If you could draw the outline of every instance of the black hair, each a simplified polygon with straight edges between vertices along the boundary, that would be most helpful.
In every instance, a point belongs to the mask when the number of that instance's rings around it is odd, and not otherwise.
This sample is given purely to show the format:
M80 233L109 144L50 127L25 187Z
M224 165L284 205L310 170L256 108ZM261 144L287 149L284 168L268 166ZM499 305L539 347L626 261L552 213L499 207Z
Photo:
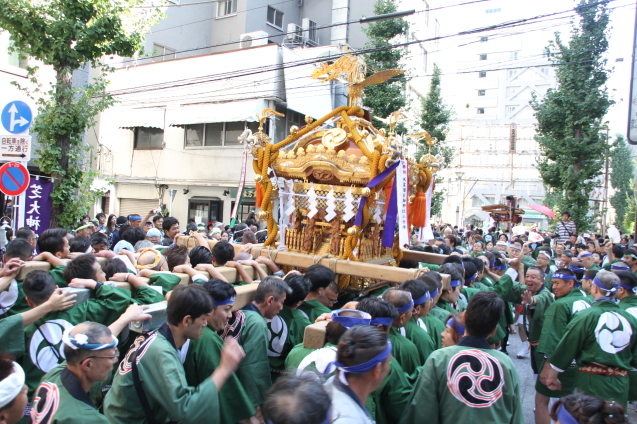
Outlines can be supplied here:
M204 246L195 246L189 251L188 255L190 259L190 263L193 268L200 264L212 264L212 253L208 247Z
M309 279L312 285L312 292L316 292L320 288L326 288L335 280L335 275L333 271L327 267L319 264L316 264L309 267L306 271L304 275Z
M372 359L385 349L387 345L387 333L376 327L365 325L358 325L352 327L343 334L338 345L337 358L338 362L348 367L362 364Z
M219 241L214 244L212 251L212 256L214 258L216 265L220 266L225 265L228 261L232 261L235 255L234 247L229 242L225 241Z
M465 280L470 278L477 273L477 269L475 265L472 261L466 260L465 259L464 263L463 284Z
M41 270L33 270L27 274L23 282L23 290L27 298L37 305L40 305L47 301L55 290L56 286L55 280L48 272Z
M596 276L598 272L598 270L594 270L595 269L591 270L586 270L584 273L585 276L591 279L594 279Z
M176 218L172 217L165 217L162 224L162 228L165 232L170 230L171 227L175 224L179 224L179 222Z
M401 268L410 269L415 269L419 267L419 262L414 260L404 259L402 259L399 264L398 266Z
M488 260L489 264L490 264L494 262L496 258L496 255L492 252L486 251L485 250L484 255ZM483 264L484 266L484 263Z
M464 260L466 266L466 262L471 262L476 268L476 272L480 272L484 271L484 263L480 258L476 257L469 257ZM486 252L482 252L482 254L486 256Z
M173 245L163 251L163 255L166 259L166 262L171 273L173 269L176 266L185 264L188 257L188 249L186 246L178 245Z
M463 262L462 257L461 257L457 255L451 255L445 258L444 258L441 265L444 265L450 263L455 263L461 266L462 266Z
M325 334L325 342L335 345L338 345L340 339L347 329L339 323L331 321L326 325ZM349 316L346 312L342 312L342 316Z
M187 224L186 231L188 233L192 232L196 232L197 230L197 224L193 222L191 222Z
M562 255L566 256L570 258L574 257L573 256L572 252L570 250L566 249L562 252Z
M568 395L560 399L554 403L551 409L550 415L553 420L558 421L557 412L562 405L566 410L578 423L601 424L621 424L630 422L622 405L613 400L607 400L579 392L575 392L574 394Z
M292 290L288 284L281 278L273 276L268 276L259 283L253 299L254 302L258 304L263 303L269 296L273 296L275 299L279 299L285 295L292 294Z
M245 230L242 234L242 244L246 244L250 243L255 244L257 243L257 238L255 234L255 233L250 230Z
M612 247L612 252L615 258L622 258L624 255L625 250L624 249L620 244L613 244Z
M93 254L83 254L75 258L68 262L64 270L63 275L66 282L69 283L75 278L90 279L95 279L96 273L95 269L93 267L97 260Z
M633 272L629 271L618 271L614 273L619 277L619 278L621 282L622 283L631 287L637 287L637 277Z
M67 233L65 229L61 228L55 228L46 230L39 236L37 244L40 252L49 252L53 254L63 251L65 243L64 244L64 239Z
M448 245L444 243L443 243L438 246L442 254L446 255L450 255L453 249Z
M464 272L461 265L452 263L448 263L441 266L438 270L441 273L450 275L451 280L464 280Z
M370 314L372 318L389 318L396 319L399 315L394 305L387 301L383 299L375 297L369 297L362 300L357 304L356 309Z
M25 239L21 238L16 238L7 244L4 256L7 261L13 258L17 258L23 261L28 261L31 256L33 252L33 248L29 242Z
M103 213L98 213L95 218L99 220L100 217L105 217L106 219L106 215Z
M152 218L152 222L155 223L160 219L163 219L163 216L161 215L156 215Z
M527 272L531 270L534 270L539 272L542 277L543 279L546 275L543 269L539 267L534 265L535 266L530 266L527 268Z
M97 344L110 343L112 339L112 334L109 328L101 323L93 322L84 322L82 325L87 327L81 333L87 336L87 343L92 344ZM89 356L94 356L95 351L83 349L73 349L68 346L64 345L64 352L66 360L69 365L77 365L84 359Z
M127 273L128 269L123 261L118 258L107 258L101 265L102 270L105 274L105 279L108 281L114 274L119 273Z
M578 281L582 279L584 275L585 269L580 271L575 270L571 270L573 271L573 276L574 274ZM580 269L585 268L583 264L580 262L572 262L571 265L571 267Z
M15 232L15 238L29 240L36 236L35 235L34 231L29 227L22 227Z
M202 286L198 284L192 284L190 285L178 285L172 292L167 305L167 320L169 324L177 326L181 323L184 317L191 316L193 320L210 313L213 309L213 302L207 290Z
M307 277L303 275L293 274L289 274L284 280L288 285L292 291L286 297L284 304L289 307L293 306L299 302L304 300L310 292L312 286L310 281Z
M471 297L467 306L464 317L466 330L470 335L485 338L495 329L504 311L505 304L503 300L499 298L495 292L489 291L480 291Z
M421 280L411 279L407 280L400 284L399 288L402 290L407 291L411 293L412 299L416 299L420 298L425 295L426 292L429 292L429 288L427 283L426 283ZM414 304L414 306L422 305L423 303Z
M331 398L324 388L319 377L313 373L304 373L297 376L293 375L285 375L277 379L268 391L262 409L263 416L266 422L273 424L320 424L328 420L331 408Z
M130 226L127 229L120 233L120 238L128 242L134 246L137 242L146 238L146 234L141 227L135 227Z
M108 244L108 240L106 236L104 234L100 233L94 233L90 238L90 246L94 246L98 244Z
M234 287L226 282L220 279L212 278L202 284L212 299L215 301L221 302L230 298L236 296L236 291Z
M430 294L437 290L439 290L443 287L442 281L442 277L439 272L433 271L428 272L423 274L416 279L422 281L429 287Z
M89 238L81 236L77 236L73 238L69 244L69 251L72 253L76 252L81 253L86 253L91 246Z

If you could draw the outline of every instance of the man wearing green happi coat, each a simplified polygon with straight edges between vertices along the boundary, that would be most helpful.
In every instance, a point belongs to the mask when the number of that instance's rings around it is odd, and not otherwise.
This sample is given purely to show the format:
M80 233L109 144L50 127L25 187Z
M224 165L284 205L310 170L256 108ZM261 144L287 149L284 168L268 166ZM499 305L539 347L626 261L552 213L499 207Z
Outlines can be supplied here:
M535 412L537 424L546 424L550 423L549 410L549 399L562 397L571 394L574 388L574 380L577 373L577 367L570 366L559 376L563 388L559 391L553 391L548 389L543 382L550 368L548 361L565 333L567 326L575 315L577 313L590 307L590 303L578 285L573 271L566 269L559 269L553 275L553 291L557 299L546 309L539 344L536 349L542 361L538 364L539 374L536 383Z
M616 298L620 300L619 307L627 312L637 319L637 277L634 273L626 271L621 271L616 273L620 280L620 285L617 293ZM629 388L630 386L628 401L637 401L637 372L633 368L629 373Z
M633 368L637 368L637 319L616 303L614 297L618 290L620 281L616 274L606 271L599 271L593 281L591 292L594 299L591 307L576 314L567 327L566 332L550 358L550 366L545 383L550 390L560 390L562 385L558 375L566 370L575 359L579 368L575 378L575 387L587 394L597 396L609 400L614 400L626 407L629 389L629 371Z
M404 291L397 288L392 288L383 295L383 299L393 305L396 312L393 317L389 334L389 339L392 344L392 353L403 369L408 376L414 376L416 369L424 364L423 356L430 354L434 344L427 344L427 340L423 337L416 337L419 346L405 336L404 326L412 319L413 305L410 292ZM421 333L415 336L422 336L425 334Z
M328 268L320 264L316 264L307 269L304 276L309 279L312 285L311 289L304 301L298 308L306 317L313 324L320 315L331 312L331 308L338 300L339 289L337 284L334 282L335 276L334 272Z
M213 310L207 319L208 323L199 338L190 342L184 364L184 369L188 385L195 387L209 379L214 370L220 366L221 354L224 345L224 341L216 331L223 330L232 316L232 310L236 293L233 286L220 280L209 280L202 284L210 295L213 302ZM248 419L256 414L256 410L237 376L233 374L228 379L219 392L220 424L234 424L244 419Z
M422 369L409 398L407 406L399 424L417 424L425 422L429 424L486 423L500 423L523 424L524 418L520 398L519 380L513 362L506 354L492 349L486 339L495 333L500 316L504 308L504 303L494 292L482 291L471 298L464 316L465 328L465 335L456 345L438 350L431 355Z
M435 330L437 329L432 328L433 332L430 333L425 323L420 319L426 317L432 304L432 301L428 283L421 280L407 280L400 285L399 289L407 291L411 294L414 304L412 316L404 328L405 336L417 346L421 355L421 365L423 365L429 355L438 348L433 337L440 339L439 335L436 337Z
M236 369L244 354L239 345L232 339L226 341L222 351L219 365L209 377L196 387L188 385L182 362L185 358L184 345L190 340L198 340L207 324L207 317L213 309L213 303L208 293L201 285L193 284L188 286L180 286L174 289L168 302L167 313L167 322L156 331L140 336L119 365L104 404L104 412L110 423L147 423L150 419L163 424L174 419L182 424L208 422L219 422L219 399L218 394L227 380ZM139 378L137 387L134 383Z

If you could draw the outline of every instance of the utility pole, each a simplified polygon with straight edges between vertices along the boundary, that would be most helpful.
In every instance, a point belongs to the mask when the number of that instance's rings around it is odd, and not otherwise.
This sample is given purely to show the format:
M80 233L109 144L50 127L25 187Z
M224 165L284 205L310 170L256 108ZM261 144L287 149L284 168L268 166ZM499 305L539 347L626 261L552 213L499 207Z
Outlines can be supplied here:
M602 217L601 227L602 237L606 236L607 225L608 201L608 193L609 171L609 159L610 147L608 146L609 136L609 131L608 122L601 128L606 130L606 141L607 149L605 157L604 187L604 199L602 203L603 205L601 212L602 213Z

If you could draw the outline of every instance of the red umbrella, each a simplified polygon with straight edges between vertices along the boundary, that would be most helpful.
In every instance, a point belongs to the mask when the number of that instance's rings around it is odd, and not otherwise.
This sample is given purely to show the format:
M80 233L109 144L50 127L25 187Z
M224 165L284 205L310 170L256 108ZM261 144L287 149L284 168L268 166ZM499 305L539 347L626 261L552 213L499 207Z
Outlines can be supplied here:
M553 219L557 219L555 214L553 212L548 206L542 205L527 205L525 206L545 215Z

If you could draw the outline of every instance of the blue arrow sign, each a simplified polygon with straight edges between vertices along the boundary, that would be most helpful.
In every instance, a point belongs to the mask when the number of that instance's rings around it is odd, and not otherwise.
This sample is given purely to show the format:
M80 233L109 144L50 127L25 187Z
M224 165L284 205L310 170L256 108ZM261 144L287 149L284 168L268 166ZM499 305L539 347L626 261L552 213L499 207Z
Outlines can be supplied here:
M0 118L3 126L9 133L16 134L23 133L28 129L32 122L33 117L31 109L26 103L17 100L9 103L3 108Z

